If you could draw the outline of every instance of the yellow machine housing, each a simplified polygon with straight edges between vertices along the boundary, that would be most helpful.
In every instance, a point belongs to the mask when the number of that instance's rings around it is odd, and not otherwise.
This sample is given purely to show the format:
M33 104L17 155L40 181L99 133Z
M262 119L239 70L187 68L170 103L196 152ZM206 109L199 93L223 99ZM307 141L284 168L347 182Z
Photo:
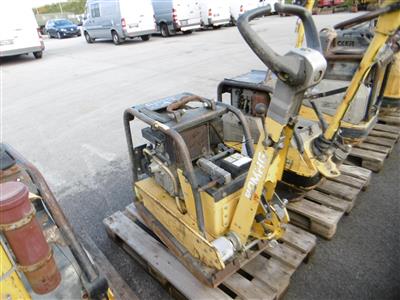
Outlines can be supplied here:
M228 195L217 201L209 194L204 191L200 193L204 214L206 232L211 235L214 239L219 236L223 235L227 233L232 220L233 215L240 197L241 190L238 190ZM196 215L193 196L191 192L191 187L183 175L182 170L178 170L179 181L183 191L185 204L188 214L195 221Z
M394 59L391 65L390 71L388 76L383 100L381 104L381 112L385 113L386 112L396 111L400 110L400 52L398 52L394 55Z
M16 269L17 265L12 263L11 259L6 250L6 246L1 239L0 248L0 275L2 279L0 282L0 299L22 299L27 300L31 299L31 297L25 288L24 284L21 279Z
M190 185L182 176L183 183L182 187L185 195L184 201L187 209L187 213L183 214L178 209L174 198L158 185L153 178L147 178L136 183L135 187L137 198L144 203L144 205L158 220L162 220L163 225L170 231L173 232L176 237L189 251L192 255L202 261L209 261L208 252L208 247L213 248L211 244L204 241L201 243L192 243L198 238L196 234L197 230L196 213L194 205L194 201ZM224 235L228 232L240 195L240 190L216 202L210 195L205 192L200 193L203 206L206 236L206 239L210 241L214 240L218 237ZM219 262L210 261L209 266L219 269L223 269L224 265Z
M160 201L156 199L162 199L162 204L176 215L181 215L185 223L191 225L193 230L197 230L196 217L196 213L193 196L190 185L182 174L182 170L178 170L179 178L179 183L183 191L184 199L184 204L188 213L182 214L177 207L175 199L159 186L153 178L147 178L139 181L135 184L136 194L144 203L146 207L151 207L151 201ZM212 240L219 236L227 233L230 224L239 199L241 190L239 190L217 201L205 191L200 193L203 206L205 225L206 232L211 240Z

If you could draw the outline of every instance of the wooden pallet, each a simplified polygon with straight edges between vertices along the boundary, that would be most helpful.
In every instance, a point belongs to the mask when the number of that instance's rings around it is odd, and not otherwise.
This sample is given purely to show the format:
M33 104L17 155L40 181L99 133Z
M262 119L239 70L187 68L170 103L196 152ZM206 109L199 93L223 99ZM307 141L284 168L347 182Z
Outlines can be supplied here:
M225 280L216 289L204 285L193 276L180 262L152 233L144 224L132 204L123 212L118 211L103 221L109 236L134 258L169 291L171 295L178 298L195 299L233 299L237 298L246 299L279 299L285 292L289 284L291 276L303 262L306 262L314 250L316 243L316 236L305 231L289 223L284 236L275 247L268 247L253 259Z
M396 143L398 142L400 133L400 127L392 125L383 124L377 123L367 138L360 145L354 146L346 162L353 165L358 165L378 173L382 169L385 161L392 151Z
M396 110L391 110L393 111L387 110L382 110L379 115L378 118L379 122L383 124L398 126L400 126L400 111Z
M290 202L287 207L291 219L291 223L295 225L317 234L327 239L331 239L335 235L339 221L344 215L349 213L354 206L358 195L361 191L366 189L369 184L372 172L362 167L346 165L342 165L339 170L343 173L339 177L331 179L326 179L319 184L316 188L306 193L300 201Z

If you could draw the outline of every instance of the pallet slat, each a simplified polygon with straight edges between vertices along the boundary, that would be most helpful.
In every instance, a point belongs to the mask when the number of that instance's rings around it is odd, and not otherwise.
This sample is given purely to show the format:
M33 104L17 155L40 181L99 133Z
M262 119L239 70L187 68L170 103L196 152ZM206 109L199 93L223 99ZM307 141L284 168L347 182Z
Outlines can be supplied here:
M394 125L400 125L400 117L399 117L395 115L394 116L390 115L382 115L384 116L379 116L379 121L385 123L385 124Z
M177 260L173 255L168 252L162 244L157 241L122 213L118 211L103 221L109 233L117 235L125 243L132 249L154 269L158 271L163 276L183 295L189 299L194 295L201 299L230 299L227 295L220 290L210 288L202 284L181 264Z
M353 148L351 152L351 155L354 156L367 159L368 160L379 162L383 162L386 158L386 155L383 154L359 148Z
M305 195L305 199L322 204L330 208L340 211L345 212L351 209L349 201L344 200L337 197L331 196L316 190L311 190Z
M371 170L366 169L358 166L353 166L342 164L339 168L340 172L345 175L349 175L355 178L362 179L368 185L370 181L372 174Z
M286 265L278 260L274 258L267 259L260 255L255 258L255 259L245 266L244 265L243 270L252 276L263 282L267 285L279 295L283 293L287 288L289 284L291 276L294 273L295 269Z
M292 247L297 249L303 253L310 253L313 249L315 247L316 241L316 236L305 231L297 227L290 224L287 224L286 230L284 235L281 240L292 246Z
M371 150L375 152L381 153L387 156L390 154L391 150L391 148L386 146L379 145L367 143L368 142L364 142L359 145L356 146L352 149L356 148L357 149Z
M341 184L345 184L356 189L363 189L365 185L365 181L361 179L348 175L344 174L341 174L340 176L332 178L330 178L330 181L334 181Z
M311 219L307 216L302 214L301 212L299 213L293 211L291 212L290 213L291 223L294 224L299 227L311 232L319 235L327 239L331 239L335 234L337 229L337 223L329 226L319 223L318 222Z
M344 213L327 207L322 205L317 204L313 202L304 199L297 202L288 203L287 207L289 211L299 213L304 216L306 216L312 221L314 221L327 227L332 227L336 225Z
M257 286L253 284L253 282L241 276L237 272L228 278L224 281L224 285L230 289L242 299L265 299L270 300L276 299L276 293L264 285L264 286L258 284Z
M330 195L336 196L345 200L347 200L351 202L354 202L356 198L360 191L361 187L359 188L355 188L346 184L332 181L333 180L326 180L321 184L317 186L316 190L324 192Z
M391 148L395 145L396 141L392 139L385 138L381 137L369 136L365 139L365 142L373 144L386 146Z
M380 153L368 150L357 148L353 148L351 151L351 156L356 158L361 159L361 164L362 166L375 172L379 172L383 167L384 162L387 156L387 155Z
M293 248L284 243L279 243L273 247L268 247L263 251L267 254L296 269L297 268L299 267L305 258L306 254L303 253Z
M385 124L381 124L379 123L374 126L374 130L384 131L387 132L394 133L399 135L400 133L400 128L397 126L389 125Z
M370 136L379 137L387 138L392 139L396 141L398 141L397 140L399 136L397 133L393 133L384 131L381 131L373 129L369 134Z

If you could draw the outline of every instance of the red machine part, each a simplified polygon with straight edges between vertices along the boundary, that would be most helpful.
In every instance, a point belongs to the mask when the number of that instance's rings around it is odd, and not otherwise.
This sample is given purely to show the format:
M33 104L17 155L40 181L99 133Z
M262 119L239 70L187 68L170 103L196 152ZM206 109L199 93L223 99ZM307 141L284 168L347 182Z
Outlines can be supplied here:
M40 294L44 294L52 291L58 286L61 280L61 276L55 263L52 251L45 238L40 225L35 217L35 210L29 199L29 193L28 189L23 183L17 182L7 182L0 184L0 227L15 256L20 269L25 275L35 293Z

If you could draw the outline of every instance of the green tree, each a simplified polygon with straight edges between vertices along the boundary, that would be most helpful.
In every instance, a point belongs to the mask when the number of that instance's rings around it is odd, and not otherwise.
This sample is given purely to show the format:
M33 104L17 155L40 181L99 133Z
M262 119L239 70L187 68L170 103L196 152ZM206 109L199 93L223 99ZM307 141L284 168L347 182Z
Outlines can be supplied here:
M38 8L37 7L37 11L41 14L52 13L60 13L60 10L62 9L63 12L68 12L76 14L80 14L84 13L85 6L86 4L86 0L68 0L67 2L53 3L55 4L45 5ZM60 8L61 5L61 9Z

